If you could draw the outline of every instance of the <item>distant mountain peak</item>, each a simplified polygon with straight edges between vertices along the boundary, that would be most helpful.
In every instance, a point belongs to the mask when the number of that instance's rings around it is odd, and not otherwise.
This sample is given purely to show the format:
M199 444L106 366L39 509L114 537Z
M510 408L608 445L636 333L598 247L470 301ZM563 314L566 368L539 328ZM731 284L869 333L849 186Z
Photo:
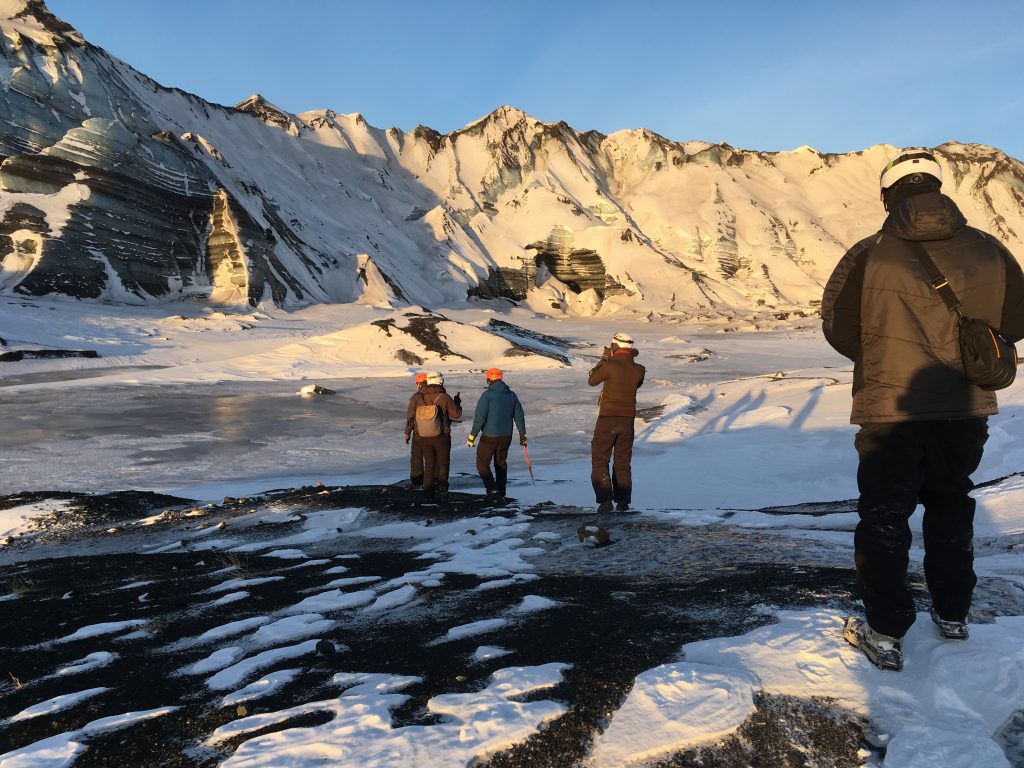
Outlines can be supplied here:
M489 115L485 116L484 120L498 120L506 122L518 122L522 121L541 122L524 111L513 106L507 105L502 105L493 110Z
M254 114L264 112L271 112L286 117L291 117L288 113L278 107L258 93L253 93L250 97L235 105L236 110L248 112Z
M493 127L503 131L516 126L529 126L546 125L522 110L508 105L503 105L484 116L453 132L449 135L454 137L461 134L476 135L484 132Z
M85 45L85 39L75 28L52 13L42 0L0 0L0 19L5 19L18 24L18 31L25 34L37 42L49 46L61 47L60 42L65 41L77 46Z
M243 101L235 105L234 109L251 115L267 123L291 132L295 130L295 120L291 114L273 104L258 93L255 93Z

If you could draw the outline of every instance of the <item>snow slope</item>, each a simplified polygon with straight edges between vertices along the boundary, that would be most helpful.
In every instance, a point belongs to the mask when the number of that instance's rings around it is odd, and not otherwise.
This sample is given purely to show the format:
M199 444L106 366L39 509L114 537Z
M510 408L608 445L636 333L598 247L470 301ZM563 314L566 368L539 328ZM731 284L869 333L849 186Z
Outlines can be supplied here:
M256 95L229 109L160 85L90 44L35 0L6 0L0 11L0 152L0 291L25 295L57 295L139 304L194 296L219 307L354 302L369 306L449 308L501 296L527 301L535 311L558 316L628 313L694 318L737 317L763 322L780 315L813 312L827 275L845 249L874 230L884 217L877 195L878 171L897 149L886 144L843 155L823 154L804 146L788 152L766 153L698 142L675 143L642 128L604 135L540 121L508 105L447 136L421 126L409 131L373 128L359 115L325 110L289 115ZM1024 172L1019 161L987 146L949 143L935 149L947 179L946 189L974 225L991 231L1017 253L1022 253Z
M63 653L51 679L70 679L65 688L19 705L23 725L54 706L111 708L112 693L79 696L117 685L117 667L134 643L152 643L152 653L188 657L175 671L232 708L298 691L319 641L330 636L339 659L350 658L354 627L387 626L424 650L463 648L467 672L486 664L487 674L471 692L446 688L427 696L431 724L397 718L423 671L343 667L333 695L321 688L282 707L236 715L208 737L229 765L314 765L322 754L346 764L454 764L540 738L579 703L558 693L570 659L553 652L522 667L504 658L521 651L523 626L572 609L579 598L553 591L551 577L583 573L627 579L613 600L626 602L646 577L685 579L689 547L710 547L707 574L741 572L755 559L782 569L792 556L849 579L856 490L850 404L851 365L827 349L814 323L755 333L721 332L736 326L542 319L520 308L501 318L540 339L560 339L568 364L541 357L505 357L485 329L495 314L477 309L448 312L438 324L455 354L430 358L472 409L482 366L502 355L510 383L525 403L536 486L515 456L509 490L520 505L508 515L404 516L383 519L354 507L294 513L257 508L222 528L200 506L187 517L153 513L122 525L96 546L138 548L143 557L252 558L268 565L248 576L220 567L192 600L206 623L184 636L161 638L165 623L111 615L53 628L32 653ZM6 437L3 493L51 488L152 488L206 501L316 482L389 484L405 478L408 454L399 434L414 367L399 363L386 333L410 319L402 312L357 305L167 317L162 309L18 300L0 303L0 318L14 340L54 345L69 335L78 346L132 354L91 359L28 360L3 368L0 402L25 430ZM1018 512L1024 489L1024 384L1002 391L976 490L976 611L967 643L942 642L923 613L907 638L905 670L898 675L877 670L839 637L843 616L834 599L801 592L802 608L755 605L752 630L678 645L677 656L642 671L588 748L582 765L630 767L727 742L753 721L766 695L818 702L865 723L859 764L893 768L930 765L1019 766L1024 663L1020 653L1024 595L1024 528ZM577 518L545 517L541 503L588 504L593 394L583 383L588 368L614 330L630 330L649 372L641 395L634 469L638 518L611 522L614 546L595 551L576 541ZM0 756L0 765L68 764L101 726L89 723ZM10 512L14 537L0 557L23 558L50 517L60 522L63 506L39 503ZM472 580L467 592L506 607L455 616L427 597L459 579ZM350 553L384 541L411 559L399 575L383 575ZM456 425L452 487L478 493L471 452L459 448L463 427ZM313 377L341 394L310 399L297 397L295 378ZM920 570L920 513L913 518L912 572ZM123 589L144 599L156 587L135 576ZM265 596L287 584L288 602L271 608ZM703 541L742 541L742 556ZM75 435L58 427L65 408L75 416ZM14 580L4 606L23 600ZM92 669L87 685L76 682L75 668ZM314 727L290 726L295 717L313 717Z

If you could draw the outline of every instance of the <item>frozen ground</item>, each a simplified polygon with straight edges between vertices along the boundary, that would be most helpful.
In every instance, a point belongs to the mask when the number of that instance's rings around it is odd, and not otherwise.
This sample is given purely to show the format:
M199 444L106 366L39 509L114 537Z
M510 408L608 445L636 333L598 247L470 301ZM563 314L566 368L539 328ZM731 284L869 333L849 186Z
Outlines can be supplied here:
M0 453L0 617L5 630L0 641L0 768L111 765L267 766L368 765L732 766L760 758L763 765L1024 766L1024 523L1018 513L1024 492L1023 392L1019 384L1005 393L978 479L977 600L968 643L942 643L925 615L908 635L906 669L898 675L878 671L839 638L842 617L852 609L853 429L848 423L850 366L825 346L813 322L754 333L629 321L540 320L527 313L450 312L449 345L471 359L430 357L412 368L369 344L366 327L385 313L353 307L224 315L181 304L164 310L0 300L0 335L10 349L92 349L101 356L0 363ZM428 507L399 486L408 468L400 427L414 369L440 369L472 408L485 366L503 354L478 330L495 318L563 340L569 367L542 356L504 357L507 380L525 402L536 486L516 454L508 505L483 505L462 425L454 435L452 499ZM648 370L634 462L637 514L596 520L557 505L590 505L588 453L597 394L585 386L585 373L611 333L622 326L633 332ZM613 545L596 549L580 543L576 528L597 521L611 531ZM334 396L300 398L297 389L311 381L337 390ZM915 548L911 578L923 612L928 606Z

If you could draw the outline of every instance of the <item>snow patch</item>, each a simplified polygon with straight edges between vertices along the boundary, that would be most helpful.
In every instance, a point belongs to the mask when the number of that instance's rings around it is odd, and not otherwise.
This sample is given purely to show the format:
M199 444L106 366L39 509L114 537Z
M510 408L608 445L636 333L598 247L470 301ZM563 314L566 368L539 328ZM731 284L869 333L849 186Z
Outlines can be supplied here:
M111 690L105 687L97 687L77 692L57 696L29 707L7 719L5 723L10 724L42 715L49 715L70 708L81 702Z
M362 768L389 768L396 765L436 768L466 765L526 739L545 723L567 712L565 705L550 701L521 702L515 699L559 684L568 665L552 663L539 666L509 668L494 672L487 687L475 693L437 695L428 701L427 710L443 718L437 725L392 727L390 712L409 698L397 692L417 682L417 678L369 674L336 676L336 683L352 685L336 699L310 703L286 710L244 718L220 727L209 740L215 744L309 712L325 712L334 715L328 723L314 727L291 728L247 740L222 764L222 768L267 768L284 764L299 765L326 760L336 764L358 765Z
M119 633L126 629L144 626L147 622L144 620L127 620L118 622L107 622L90 625L80 628L71 634L54 641L56 643L65 643L99 636Z

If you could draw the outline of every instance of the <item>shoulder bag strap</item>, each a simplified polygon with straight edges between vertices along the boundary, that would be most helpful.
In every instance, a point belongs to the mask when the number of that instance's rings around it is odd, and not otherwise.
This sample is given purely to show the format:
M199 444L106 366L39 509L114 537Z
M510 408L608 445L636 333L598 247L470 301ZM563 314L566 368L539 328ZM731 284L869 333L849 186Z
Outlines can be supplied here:
M960 310L960 301L945 277L939 269L920 241L905 241L915 253L928 274L929 285L936 291L949 310L962 319L962 314Z

